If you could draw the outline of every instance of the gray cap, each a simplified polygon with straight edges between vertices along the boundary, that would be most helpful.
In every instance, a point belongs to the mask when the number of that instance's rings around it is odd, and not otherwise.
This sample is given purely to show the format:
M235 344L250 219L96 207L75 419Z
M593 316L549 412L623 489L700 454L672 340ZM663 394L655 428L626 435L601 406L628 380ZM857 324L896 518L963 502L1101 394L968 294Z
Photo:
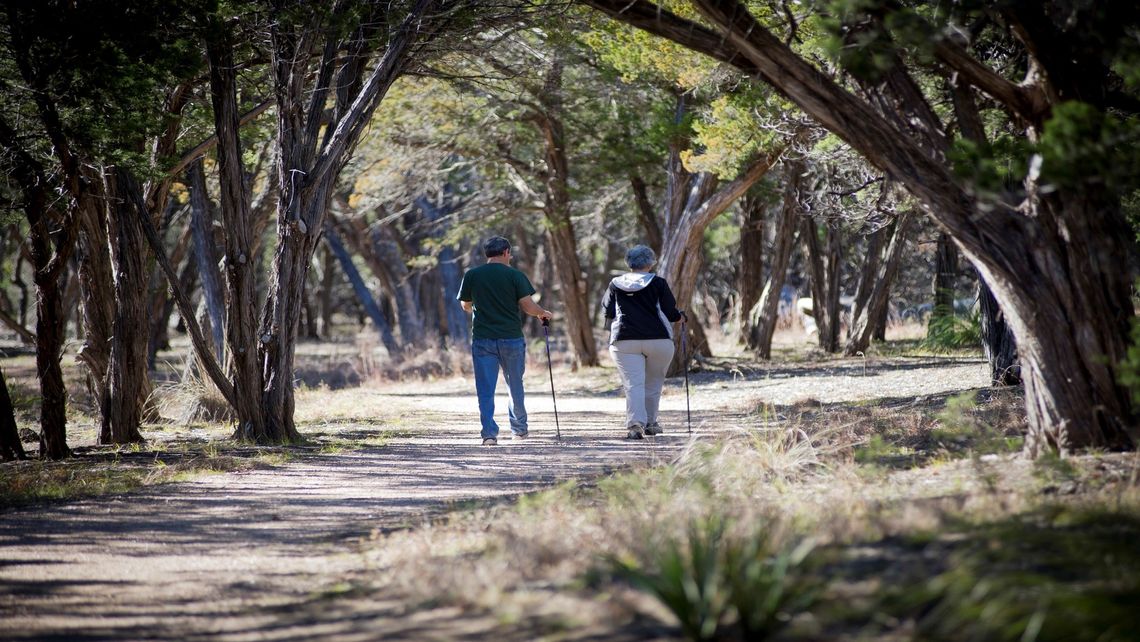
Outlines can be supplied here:
M495 236L486 240L483 245L484 255L489 258L499 256L511 248L511 244L506 238L499 236Z
M626 254L626 263L631 269L636 270L648 269L656 263L656 256L653 250L647 246L643 245L638 245L629 249Z

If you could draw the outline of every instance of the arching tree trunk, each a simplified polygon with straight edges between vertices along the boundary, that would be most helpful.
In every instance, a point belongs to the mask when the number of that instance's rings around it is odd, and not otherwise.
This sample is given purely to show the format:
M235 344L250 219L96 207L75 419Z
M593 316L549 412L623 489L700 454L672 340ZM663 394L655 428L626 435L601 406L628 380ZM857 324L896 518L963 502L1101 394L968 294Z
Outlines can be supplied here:
M793 250L802 209L800 191L803 179L804 165L802 159L796 158L785 162L785 186L783 202L777 213L770 274L758 302L749 312L749 324L751 328L749 335L749 347L755 349L759 358L770 359L773 336L778 320L778 310L781 292L785 281Z
M852 319L852 326L844 353L850 357L867 350L878 322L885 317L889 300L889 293L898 269L909 232L910 224L910 215L905 211L899 214L895 222L886 253L876 273L865 304L856 310Z

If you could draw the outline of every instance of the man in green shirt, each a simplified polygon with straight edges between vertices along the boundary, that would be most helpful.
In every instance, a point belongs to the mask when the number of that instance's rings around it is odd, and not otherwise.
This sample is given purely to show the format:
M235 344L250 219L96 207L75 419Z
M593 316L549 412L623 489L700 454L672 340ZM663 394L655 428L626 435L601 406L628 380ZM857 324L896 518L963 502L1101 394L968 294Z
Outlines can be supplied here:
M516 439L527 438L528 432L522 378L525 370L526 348L522 327L522 313L543 319L550 319L553 314L533 301L534 288L525 274L509 265L512 257L510 241L497 235L483 244L487 264L466 271L457 298L466 312L473 312L472 341L473 367L482 429L481 434L483 445L496 445L499 428L494 419L494 397L500 366L509 389L510 399L508 410L511 429Z

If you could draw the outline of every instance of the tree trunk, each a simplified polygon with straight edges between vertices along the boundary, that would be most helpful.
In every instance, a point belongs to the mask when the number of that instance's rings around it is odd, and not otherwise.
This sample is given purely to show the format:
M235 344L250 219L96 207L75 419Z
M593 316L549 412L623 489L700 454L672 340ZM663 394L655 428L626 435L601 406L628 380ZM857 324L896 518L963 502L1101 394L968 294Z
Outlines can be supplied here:
M649 199L646 183L638 173L630 173L629 179L637 207L638 219L646 235L646 244L658 254L662 251L663 236L656 212Z
M750 193L745 195L742 204L742 221L740 231L740 254L737 266L737 312L739 332L742 341L747 344L751 342L753 327L749 322L750 312L759 300L765 285L763 277L764 241L764 214L767 203L762 199Z
M328 248L337 259L348 280L352 286L359 302L372 321L386 350L394 357L399 354L399 346L395 340L391 326L380 309L352 260L352 256L348 253L335 230L333 225L326 223L326 229L324 238Z
M904 211L898 215L889 243L886 249L886 255L873 278L874 285L870 289L865 305L858 309L852 319L852 324L845 350L846 355L853 356L866 351L869 346L874 332L879 320L885 318L891 286L897 273L908 234L910 221L909 213Z
M940 233L938 237L932 290L934 303L931 318L946 317L952 317L955 313L954 306L956 294L955 285L958 274L958 251L950 237L945 233Z
M770 274L759 301L749 312L749 323L752 330L749 335L749 346L756 350L759 357L766 360L771 358L771 345L778 318L779 301L794 247L801 210L800 191L803 179L804 165L802 159L794 159L785 164L785 190L782 204L777 216Z
M86 366L87 374L86 379L87 387L101 418L103 402L107 397L107 374L110 358L110 348L114 315L114 303L113 280L106 225L107 219L98 207L82 208L78 213L79 237L76 250L78 257L82 320L84 340L78 351L77 360Z
M980 311L980 320L984 351L990 366L992 384L996 386L1011 386L1021 383L1021 370L1018 358L1016 343L1002 311L984 279L978 278L978 296Z
M255 441L265 435L266 421L261 408L261 395L264 380L259 357L259 343L255 316L256 276L254 272L254 228L242 161L242 148L239 135L240 119L237 104L236 69L233 58L233 32L218 18L210 26L210 35L207 39L207 55L210 72L210 85L216 136L218 141L217 154L221 212L225 230L226 326L226 343L232 375L234 407L238 420L234 438Z
M149 332L139 330L147 327L147 291L138 285L148 282L149 272L144 268L147 259L140 219L150 213L137 207L142 203L139 185L125 168L117 167L107 171L104 193L107 197L108 229L114 235L110 247L114 273L115 313L113 321L106 402L103 406L99 442L103 444L124 444L144 441L139 431L142 415L142 397L147 379L147 348Z
M883 250L894 229L893 223L881 227L870 234L866 239L866 251L852 304L852 323L848 327L846 335L849 341L855 334L855 320L866 313L866 308L872 292L880 276L880 268L883 258Z
M209 322L209 331L216 357L220 363L225 361L225 308L222 276L218 266L218 260L213 229L213 216L206 186L204 164L201 157L187 168L190 197L191 228L193 237L194 263L197 267Z
M803 220L801 235L805 245L805 252L808 262L813 303L812 312L818 331L818 343L823 350L834 353L839 351L839 290L840 254L839 233L829 223L823 226L824 239L820 240L820 228L810 216Z
M241 433L248 438L266 442L288 442L300 440L293 421L294 404L293 381L295 342L306 273L332 198L334 184L390 85L402 74L420 45L433 39L450 12L437 12L435 0L418 0L408 9L402 22L387 35L375 30L393 23L379 18L387 5L369 7L378 14L365 17L344 43L330 30L324 41L314 75L310 59L315 31L304 31L292 20L274 21L271 27L272 54L271 65L277 108L277 246L261 323L257 363L262 365L261 410L265 425ZM386 35L386 46L365 80L367 65L372 62L369 48ZM347 18L336 13L347 8L337 3L333 18Z
M467 317L457 299L463 273L459 264L460 259L453 245L447 245L440 248L436 270L439 276L446 327L447 347L451 349L461 349L466 350L469 346L469 334L467 326ZM447 203L443 206L437 206L423 196L416 198L416 203L424 213L426 218L432 222L433 229L432 236L438 240L444 238L446 232L447 216L451 211L451 206Z
M40 419L41 427L39 454L40 458L59 460L70 456L71 452L66 443L66 408L67 394L61 366L64 338L64 332L61 282L64 270L53 265L51 247L46 227L33 224L31 233L33 264L36 270L35 280L37 292L37 347L37 373L40 383L41 407Z
M716 177L705 172L698 176L691 186L689 196L679 216L666 226L664 245L658 264L658 272L669 282L680 309L687 309L691 303L702 261L701 247L705 230L709 224L771 169L790 145L790 141L777 150L753 159L733 180L716 189ZM674 376L692 354L682 354L678 337L674 340L678 345L669 373Z
M0 458L4 461L11 461L16 459L25 460L27 456L23 448L15 420L14 409L2 369L0 369Z
M154 370L159 350L169 348L169 332L170 318L176 308L174 297L170 295L168 287L162 287L166 280L160 268L151 271L158 276L151 279L157 283L153 289L157 295L150 298L149 310L159 310L151 319L151 323L147 362L150 370ZM169 256L174 265L183 264L179 279L184 290L192 291L196 283L199 270L194 260L184 261L191 243L192 230L188 227Z
M372 230L373 246L379 260L387 266L390 272L396 303L396 312L402 345L408 347L420 345L423 341L424 321L421 311L422 305L398 243L390 226L376 225Z
M571 218L569 187L570 180L565 135L562 120L562 62L555 61L547 75L541 96L543 111L532 115L543 137L546 167L544 209L548 244L551 251L561 295L559 303L563 311L567 337L573 351L573 367L599 365L597 347L590 323L588 297L589 289L578 255L577 241Z

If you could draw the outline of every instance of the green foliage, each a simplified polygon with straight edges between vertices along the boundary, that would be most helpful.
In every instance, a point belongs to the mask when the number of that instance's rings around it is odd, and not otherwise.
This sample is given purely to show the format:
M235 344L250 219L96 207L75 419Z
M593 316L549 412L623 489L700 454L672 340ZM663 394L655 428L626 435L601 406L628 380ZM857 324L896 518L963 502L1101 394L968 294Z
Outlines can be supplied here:
M919 587L908 587L892 606L896 616L917 618L916 640L1043 642L1047 641L1094 640L1105 642L1135 640L1140 620L1140 550L1134 545L1140 533L1140 518L1133 514L1098 510L1055 508L1026 516L967 529L958 534L966 543L946 561L947 570Z
M1130 343L1125 356L1117 366L1117 378L1120 385L1129 390L1134 403L1140 404L1140 320L1133 318L1131 322Z
M928 323L927 335L922 344L927 349L935 351L946 351L976 348L981 345L981 332L980 313L973 312L965 316L959 316L948 310L943 310L941 314L932 315Z
M1134 117L1125 119L1101 111L1091 105L1075 101L1067 101L1054 106L1051 118L1046 123L1037 149L1042 158L1041 169L1042 180L1057 187L1075 187L1088 181L1103 182L1116 189L1135 187L1140 171L1140 155L1137 151L1137 144L1140 140L1140 121Z
M811 608L824 585L814 572L814 560L808 558L815 548L809 539L790 547L777 545L771 532L761 529L745 535L732 535L725 519L715 516L690 523L685 537L667 540L643 555L642 559L611 559L614 573L655 596L677 617L685 635L692 640L722 639L729 631L737 631L743 639L754 640L766 639L786 626L792 616Z

